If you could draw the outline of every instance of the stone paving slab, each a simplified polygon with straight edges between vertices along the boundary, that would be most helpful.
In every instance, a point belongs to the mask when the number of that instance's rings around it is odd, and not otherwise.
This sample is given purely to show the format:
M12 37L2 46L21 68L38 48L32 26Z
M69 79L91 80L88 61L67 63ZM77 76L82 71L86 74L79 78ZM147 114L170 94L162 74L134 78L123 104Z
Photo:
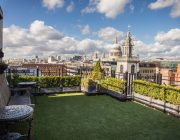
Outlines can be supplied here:
M31 103L30 95L26 93L22 94L24 95L15 94L13 97L12 95L8 104L9 105L30 105Z

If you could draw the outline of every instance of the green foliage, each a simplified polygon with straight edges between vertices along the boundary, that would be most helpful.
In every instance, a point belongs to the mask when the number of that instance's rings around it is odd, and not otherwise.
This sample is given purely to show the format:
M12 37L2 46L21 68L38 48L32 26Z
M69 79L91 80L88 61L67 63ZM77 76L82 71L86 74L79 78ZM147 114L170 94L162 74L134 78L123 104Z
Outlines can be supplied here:
M101 80L100 83L101 86L107 89L109 89L115 91L119 91L117 92L121 91L121 93L124 89L125 83L126 82L120 79L109 77L111 78L109 78L105 80Z
M25 82L32 81L37 82L37 84L41 87L57 87L61 86L61 85L65 87L74 86L79 86L81 82L81 77L79 76L65 76L61 77L57 76L43 76L35 77L37 76L32 76L22 75L24 76L14 75L12 76L8 75L7 78L8 82L12 85L16 87L19 82Z
M81 82L83 87L88 88L95 87L97 83L88 77L84 78L83 78Z
M104 79L104 71L101 67L100 61L101 60L97 61L95 67L93 68L92 75L92 79L95 80L99 80Z
M139 94L145 95L151 97L155 99L157 99L169 102L170 103L180 105L180 89L174 87L168 86L159 85L154 83L149 82L140 80L136 80L135 82L134 80L134 91Z

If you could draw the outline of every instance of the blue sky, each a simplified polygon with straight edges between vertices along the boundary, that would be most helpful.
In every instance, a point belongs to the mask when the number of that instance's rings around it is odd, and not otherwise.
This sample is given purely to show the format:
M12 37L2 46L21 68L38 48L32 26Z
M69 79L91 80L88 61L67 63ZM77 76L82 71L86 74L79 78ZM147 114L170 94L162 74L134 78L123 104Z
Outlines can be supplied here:
M123 33L127 32L127 26L131 24L131 29L135 39L141 41L146 46L153 45L157 44L159 40L155 40L158 34L162 32L164 36L173 29L178 29L179 32L180 24L180 11L177 10L176 5L180 5L178 1L174 0L174 3L168 3L164 0L164 3L158 3L158 0L112 0L112 3L116 3L116 1L121 1L120 4L123 5L121 8L115 7L116 9L112 15L111 10L108 6L112 4L106 0L49 0L49 2L46 0L1 0L0 4L4 12L4 27L7 31L13 24L21 29L26 29L28 30L33 22L38 20L44 22L44 26L52 26L53 29L58 32L63 33L64 37L70 37L80 42L86 39L105 41L98 34L100 30L109 27L113 28L119 32ZM5 51L7 51L7 54L10 53L8 47L13 47L13 42L9 42L5 40ZM81 33L85 26L88 26L87 32ZM179 39L178 44L174 43L176 48L179 47ZM5 34L4 38L9 37L5 30ZM69 11L66 10L69 5L71 7ZM93 11L90 12L86 9L90 9ZM22 56L30 55L32 54L25 54ZM62 50L58 53L64 53ZM114 38L117 37L115 33ZM85 12L82 11L86 8ZM157 50L153 49L152 52ZM172 14L173 11L176 14ZM177 57L180 54L176 54ZM58 6L58 1L60 2ZM34 45L34 41L32 44ZM111 42L107 42L108 44Z

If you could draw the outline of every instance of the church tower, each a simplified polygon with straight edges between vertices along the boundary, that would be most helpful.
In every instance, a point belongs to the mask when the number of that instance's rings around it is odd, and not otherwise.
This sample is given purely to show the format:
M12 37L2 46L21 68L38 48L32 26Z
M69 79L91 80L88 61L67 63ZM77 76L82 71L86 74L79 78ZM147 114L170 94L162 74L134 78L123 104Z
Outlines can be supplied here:
M133 47L134 45L132 41L132 37L130 29L130 26L128 26L128 31L125 39L122 46L122 55L121 60L120 58L117 62L116 73L116 77L118 78L122 78L122 75L127 72L129 73L136 74L139 72L139 58L133 54Z
M129 28L127 33L126 38L123 44L123 56L128 58L132 58L132 53L133 45L131 37L130 27L128 25Z

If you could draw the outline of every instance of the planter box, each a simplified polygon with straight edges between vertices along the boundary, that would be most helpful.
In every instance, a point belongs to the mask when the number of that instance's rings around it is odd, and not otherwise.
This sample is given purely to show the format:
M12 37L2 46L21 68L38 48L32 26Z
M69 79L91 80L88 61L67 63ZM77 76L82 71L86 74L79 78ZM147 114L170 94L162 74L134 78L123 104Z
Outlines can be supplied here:
M150 104L152 104L150 105L163 111L164 111L165 103L165 102L157 99L153 99L152 97L151 102Z
M96 86L92 87L87 87L89 88L81 86L81 91L86 93L88 95L93 94L97 94L98 93L97 90Z
M138 101L142 103L149 104L150 106L151 97L145 96L140 94L134 93L134 100Z
M107 93L106 94L121 100L126 100L127 98L127 96L126 95L116 91L111 90L107 90Z
M179 112L179 114L180 114L179 110L180 112L179 107L178 105L174 105L169 103L166 103L165 106L165 110L166 112L175 113Z
M154 107L165 112L171 113L172 114L176 116L179 116L180 118L180 107L177 105L175 105L168 103L165 102L157 99L154 99L150 97L135 93L134 96L134 100L138 101L152 107Z
M81 91L80 86L74 86L72 87L63 87L62 91L65 92L76 92Z

